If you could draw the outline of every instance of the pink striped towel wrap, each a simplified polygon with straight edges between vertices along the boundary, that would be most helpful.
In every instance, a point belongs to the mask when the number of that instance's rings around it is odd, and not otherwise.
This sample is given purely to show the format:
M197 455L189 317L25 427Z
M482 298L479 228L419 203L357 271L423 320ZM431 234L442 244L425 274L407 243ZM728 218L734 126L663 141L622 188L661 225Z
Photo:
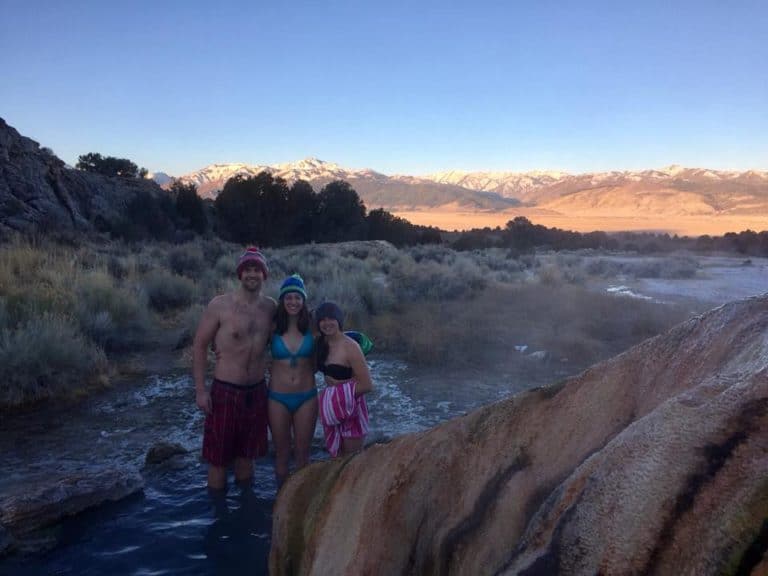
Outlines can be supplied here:
M327 451L334 457L338 456L341 446L342 438L357 438L365 436L369 427L369 418L367 406L364 397L354 398L356 383L353 379L333 386L326 387L320 394L319 402L320 408L320 418L323 426Z

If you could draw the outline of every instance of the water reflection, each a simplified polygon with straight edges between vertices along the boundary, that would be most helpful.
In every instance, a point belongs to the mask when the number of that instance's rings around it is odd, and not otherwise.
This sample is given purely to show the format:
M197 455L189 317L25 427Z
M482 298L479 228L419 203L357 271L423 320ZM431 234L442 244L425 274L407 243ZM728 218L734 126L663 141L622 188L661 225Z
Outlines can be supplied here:
M267 574L267 568L269 548L269 536L271 532L271 501L266 501L258 496L251 485L231 489L238 493L232 498L228 498L224 491L209 491L209 497L213 512L214 520L206 529L203 546L204 553L213 574L236 574L243 571L253 574Z

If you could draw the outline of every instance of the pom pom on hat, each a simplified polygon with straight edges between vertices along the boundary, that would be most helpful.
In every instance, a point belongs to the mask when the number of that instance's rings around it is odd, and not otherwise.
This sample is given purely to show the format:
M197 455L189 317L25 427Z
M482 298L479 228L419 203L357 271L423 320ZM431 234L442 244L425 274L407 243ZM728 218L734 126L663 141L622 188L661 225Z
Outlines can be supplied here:
M236 270L239 279L241 277L242 271L245 266L251 263L253 263L262 270L265 280L268 275L268 267L266 261L266 259L261 251L256 247L252 246L247 248L243 254L239 257Z
M284 295L292 292L299 293L305 300L308 298L303 280L299 274L293 274L285 279L282 284L280 289L279 298L282 299Z

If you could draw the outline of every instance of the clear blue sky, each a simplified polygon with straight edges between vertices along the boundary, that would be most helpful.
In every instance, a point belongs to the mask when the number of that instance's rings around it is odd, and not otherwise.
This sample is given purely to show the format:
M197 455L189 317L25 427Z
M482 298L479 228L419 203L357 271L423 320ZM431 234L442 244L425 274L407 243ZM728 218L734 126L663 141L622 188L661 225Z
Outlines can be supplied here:
M511 170L558 169L572 171L655 168L673 164L724 169L768 169L768 3L764 0L562 1L382 1L154 1L109 2L0 0L0 117L71 164L86 151L128 158L150 170L179 175L215 162L276 163L312 156L353 168L369 167L387 173L419 174L439 170Z

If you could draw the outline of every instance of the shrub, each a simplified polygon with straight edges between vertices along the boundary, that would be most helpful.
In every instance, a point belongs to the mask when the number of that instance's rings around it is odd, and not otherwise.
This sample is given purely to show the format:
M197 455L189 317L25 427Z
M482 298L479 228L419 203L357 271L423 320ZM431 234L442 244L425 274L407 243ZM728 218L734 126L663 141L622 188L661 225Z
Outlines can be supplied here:
M650 257L619 261L606 259L589 260L583 267L588 274L606 277L625 275L637 278L687 279L695 277L700 266L697 260L689 256L677 256L673 257Z
M135 262L135 268L137 275L141 276L145 275L157 267L156 263L153 258L150 254L142 251L134 256Z
M198 304L194 304L188 308L182 313L179 321L179 325L182 330L193 334L205 309L205 306Z
M112 255L107 259L107 269L110 275L116 279L121 280L125 279L129 273L129 267L124 258Z
M548 264L539 268L537 272L537 277L540 284L548 286L557 286L563 284L580 284L583 280L583 274L580 269L572 267L562 267L555 264Z
M449 361L452 356L456 356L457 348L454 342L465 343L460 337L462 331L455 322L449 320L451 316L444 314L443 306L432 302L428 302L419 305L407 304L400 313L372 318L371 335L378 351L398 353L415 366L428 366Z
M82 278L77 290L77 298L76 314L82 331L106 351L128 350L139 346L143 341L149 325L146 303L143 296L115 286L110 276L104 273L92 273Z
M26 404L45 398L65 396L77 392L90 385L106 381L107 364L103 351L86 340L70 320L57 316L46 315L32 320L14 330L0 330L0 405L11 406Z
M230 278L235 276L236 266L236 258L232 255L227 254L219 256L212 268L218 277L225 278ZM270 275L272 268L272 262L269 262L270 268Z
M370 247L365 243L360 243L355 242L351 243L347 243L343 244L339 255L346 257L352 257L358 259L364 260L368 258L370 251Z
M171 249L167 257L168 265L172 272L179 275L195 278L201 275L205 267L205 258L202 250L197 244L186 244Z
M688 256L680 256L662 260L662 265L660 274L662 278L673 279L688 279L696 276L700 265L696 259Z
M238 247L234 245L226 243L216 237L208 239L201 242L204 255L204 260L207 262L216 262L220 257L229 255L234 253Z
M187 278L161 270L151 272L144 277L143 287L151 307L158 312L162 312L187 306L191 304L195 296L196 290L194 282Z
M439 245L418 245L408 249L407 252L416 262L431 261L443 264L451 264L457 259L457 252L450 247Z
M491 248L473 253L472 254L473 260L482 268L492 272L503 272L514 275L518 274L524 270L525 266L511 251L498 248Z
M386 277L382 274L373 275L367 274L357 279L356 284L356 289L363 309L365 313L372 316L383 313L391 309L394 303L394 299L387 285Z
M345 271L338 269L333 269L319 279L313 275L309 276L310 280L305 279L309 293L309 300L310 306L315 306L324 301L334 301L343 309L349 318L359 322L361 318L367 316L366 306L358 290L358 286L368 281L368 276L363 270Z
M393 287L395 299L402 301L414 301L427 300L432 301L449 300L467 296L473 292L484 287L486 280L478 266L468 258L463 257L452 265L446 265L431 261L425 261L417 263L411 259L404 259L393 265L390 271L390 282Z
M201 277L197 279L196 283L197 295L200 302L205 302L209 301L215 296L231 290L235 286L234 282L236 277L232 275L228 278L224 278L218 275L215 270L211 269L204 272Z
M204 311L205 307L199 304L194 304L182 312L178 321L179 331L176 343L176 348L178 349L190 346L192 343L197 326Z
M585 265L585 271L589 276L610 277L615 277L623 273L623 270L621 264L612 260L606 259L588 259Z

